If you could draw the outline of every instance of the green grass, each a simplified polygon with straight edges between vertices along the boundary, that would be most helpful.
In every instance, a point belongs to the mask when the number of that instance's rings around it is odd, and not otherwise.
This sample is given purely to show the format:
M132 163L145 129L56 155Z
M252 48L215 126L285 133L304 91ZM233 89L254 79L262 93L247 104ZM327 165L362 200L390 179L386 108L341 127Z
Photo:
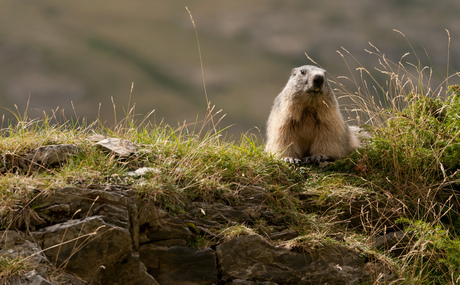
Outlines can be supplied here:
M25 261L25 259L17 257L14 258L9 256L5 254L1 254L3 255L0 255L0 281L3 282L7 282L11 280L16 276L27 271L28 270L30 270L30 266Z
M399 211L404 222L395 224L397 228L404 230L410 238L403 255L393 259L393 263L398 273L394 284L458 284L460 276L457 263L460 257L457 245L460 240L458 228L460 213L458 172L460 160L460 121L458 117L460 110L459 98L460 94L459 86L449 86L447 82L454 77L458 78L459 72L446 76L441 85L435 88L431 84L432 69L423 65L416 54L417 63L406 62L405 55L396 63L389 60L376 47L369 53L379 58L379 64L375 69L380 72L380 76L386 77L385 84L375 79L377 75L362 66L358 67L355 74L337 80L340 91L353 100L358 107L354 109L367 131L372 135L363 148L344 160L331 165L327 170L359 176L360 180L354 181L370 193L383 195L384 199L378 199L379 203L387 203L389 208ZM373 236L383 229L374 224L367 228L367 235ZM353 83L357 89L351 90L343 82ZM347 62L349 54L345 51L343 58ZM381 218L389 217L389 213L384 211Z

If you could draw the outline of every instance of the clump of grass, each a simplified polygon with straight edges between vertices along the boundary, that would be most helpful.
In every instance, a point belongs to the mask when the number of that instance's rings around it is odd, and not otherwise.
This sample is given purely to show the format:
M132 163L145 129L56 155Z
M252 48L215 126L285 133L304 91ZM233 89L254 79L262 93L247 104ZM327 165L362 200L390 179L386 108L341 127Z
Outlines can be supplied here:
M225 240L226 241L239 236L246 235L253 235L257 233L252 229L251 228L246 226L247 225L238 225L236 226L231 226L221 231L221 235L223 236L223 240Z
M375 68L376 72L372 72L356 62L358 75L337 78L338 93L352 100L357 107L351 110L364 127L372 136L366 146L350 157L355 172L371 182L372 186L382 191L389 191L407 206L421 205L429 210L432 201L439 201L447 198L443 195L444 186L454 183L458 179L456 171L460 162L458 115L459 110L458 86L450 86L446 92L442 85L432 89L432 68L422 65L421 61L415 53L416 64L405 62L407 53L396 63L388 59L380 50L373 46L373 51L367 51L378 58L379 66ZM451 79L460 77L458 72L444 79L441 84L445 84ZM352 64L348 64L345 55L341 54L351 69ZM355 87L356 91L352 91L350 85Z
M408 219L401 219L400 222L405 224L407 233L412 236L411 243L406 247L407 254L398 262L401 269L407 269L410 273L405 275L405 280L400 284L457 284L460 280L460 240L452 237L448 230L443 229L438 223L419 221L412 221Z
M418 94L408 94L407 99L409 105L383 127L374 129L374 137L364 154L365 158L360 161L367 164L367 168L393 174L388 176L391 183L396 186L398 191L402 190L409 198L416 199L424 197L426 201L432 201L438 193L439 188L458 179L458 174L457 170L460 165L460 141L459 137L460 131L457 115L460 110L459 101L460 92L457 86L451 86L448 91L449 97L445 101Z
M175 129L167 128L162 130L154 129L150 132L146 130L140 132L137 138L139 143L144 146L144 150L140 150L141 154L137 159L137 164L155 168L160 175L154 175L143 181L140 191L154 200L170 199L170 203L178 203L192 200L209 201L220 199L231 203L235 192L240 188L249 185L260 186L271 189L276 186L291 181L298 181L302 177L289 170L287 165L277 162L272 158L264 154L262 147L253 137L244 137L238 144L224 140L220 132L213 134L207 134L202 137L189 132L184 128Z
M16 277L30 269L30 265L24 259L17 257L11 257L6 254L0 254L0 282L8 284L13 281Z
M424 66L415 52L416 64L407 63L407 53L396 63L388 59L380 50L373 46L373 50L368 52L378 58L379 65L373 72L360 65L357 59L349 65L344 54L340 53L352 72L352 76L337 78L338 93L352 100L357 107L350 111L356 114L357 120L372 136L366 145L344 161L332 165L329 169L333 171L345 171L361 177L363 184L358 184L378 193L382 193L391 204L398 205L405 218L403 224L398 227L413 237L413 242L406 248L406 253L393 261L398 270L398 277L394 284L455 284L459 282L458 262L460 253L455 249L459 240L456 224L459 216L460 204L456 193L460 162L460 122L458 118L460 111L460 89L458 85L448 86L448 82L454 78L458 80L460 73L446 76L437 88L432 88L432 68ZM369 235L378 235L383 230L373 224L364 225ZM352 66L356 66L357 75L352 71Z

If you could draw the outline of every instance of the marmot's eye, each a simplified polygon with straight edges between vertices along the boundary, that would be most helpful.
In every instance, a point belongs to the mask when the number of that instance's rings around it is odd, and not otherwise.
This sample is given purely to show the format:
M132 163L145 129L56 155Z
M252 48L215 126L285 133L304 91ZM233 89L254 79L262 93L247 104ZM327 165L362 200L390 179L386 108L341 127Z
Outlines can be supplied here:
M301 74L304 75L306 74L306 71L305 70L301 70Z

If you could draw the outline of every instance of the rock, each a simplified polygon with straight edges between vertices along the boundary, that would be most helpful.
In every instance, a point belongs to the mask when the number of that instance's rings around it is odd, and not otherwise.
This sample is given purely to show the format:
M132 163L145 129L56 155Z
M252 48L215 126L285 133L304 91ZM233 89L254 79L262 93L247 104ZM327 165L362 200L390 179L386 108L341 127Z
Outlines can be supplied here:
M157 284L140 260L137 251L139 244L139 220L136 199L136 193L119 187L104 187L95 185L90 188L68 187L59 189L47 197L41 196L36 199L37 205L36 212L51 225L31 233L43 249L46 255L55 265L75 274L87 282L94 284L113 284L114 280L120 284Z
M31 270L33 271L28 272L25 274L24 275L26 283L24 284L37 285L49 285L53 284L51 283L40 275L38 273L36 270Z
M161 284L181 285L204 284L218 284L216 261L214 251L208 248L203 250L181 246L165 247L152 244L140 245L139 251L141 260L146 266L149 273Z
M70 272L75 274L88 282L94 282L100 274L101 269L105 268L109 268L128 259L131 255L131 238L130 234L127 230L108 224L99 216L94 216L79 220L73 220L63 223L51 226L32 233L32 235L37 241L50 261L54 263L56 267L61 267Z
M380 276L390 280L389 270L374 258L367 258L361 251L343 246L343 238L322 244L320 248L306 248L299 239L291 249L274 245L257 235L239 235L224 242L222 229L231 226L239 226L263 219L272 233L268 236L273 240L291 240L299 235L296 231L288 230L282 214L276 212L265 204L272 196L262 188L252 187L242 188L238 194L242 203L236 206L219 203L190 202L184 211L173 213L160 209L155 204L138 199L136 192L124 187L91 185L86 188L74 187L65 187L50 193L38 195L34 201L33 214L37 216L37 222L30 222L31 238L20 232L6 231L1 234L0 253L15 256L30 256L33 267L18 277L18 284L55 284L57 273L64 284L178 284L182 285L201 284L267 285L288 284L354 284L369 282ZM379 246L392 246L391 234L383 239L376 239L374 245ZM191 241L195 244L202 244L202 237L207 237L205 244L213 248L198 249L187 246ZM291 242L283 244L287 247Z
M50 284L42 275L48 274L48 268L50 264L47 258L41 251L40 247L32 242L26 239L23 233L10 230L0 231L0 255L6 255L12 258L18 258L23 260L23 263L28 265L29 267L36 268L36 270L29 271L22 276L22 282L40 282L36 284ZM30 257L26 259L24 259L25 257Z
M120 156L121 157L125 157L129 156L137 151L137 145L134 143L128 140L117 138L107 138L102 140L95 144L107 151L112 152Z
M271 233L268 237L272 240L280 240L284 241L288 240L293 239L299 236L299 234L297 231L293 230L290 230L286 231Z
M136 194L129 191L122 191L116 188L98 189L92 189L76 187L65 187L57 190L48 196L41 196L37 198L36 203L38 205L35 210L41 218L48 222L49 225L68 221L71 217L79 219L89 216L100 216L107 222L120 227L128 228L130 216L129 209L134 203L130 197Z
M102 140L106 139L106 137L104 135L100 134L95 134L90 136L86 139L89 141L96 142L98 142Z
M133 171L131 171L127 172L127 176L138 177L144 176L148 174L160 174L161 172L158 168L144 167L143 167Z
M44 146L37 148L27 155L26 159L30 161L34 164L37 164L45 167L61 163L67 160L70 156L77 154L80 150L78 146L67 144L63 144L61 145L50 145Z
M152 243L159 246L169 247L176 246L180 246L185 247L186 245L186 241L183 239L165 239L167 240L163 240L154 242Z
M156 243L176 245L182 244L194 238L195 234L191 232L189 228L182 219L170 215L165 211L147 205L140 208L139 215L139 223L140 227L139 234L139 243L142 244L156 242Z
M291 252L285 249L276 247L257 235L248 235L234 238L217 246L216 251L219 266L223 276L222 279L229 281L238 279L250 281L269 281L281 284L354 284L368 280L371 273L367 267L360 252L340 246L329 246L311 253L301 253Z
M2 172L12 169L18 169L26 171L33 170L50 167L67 161L69 157L77 154L80 152L80 148L77 146L69 144L62 144L60 145L52 145L42 146L35 149L24 155L2 154L2 162L4 166Z
M136 253L131 255L128 259L122 262L118 263L113 266L109 267L103 266L105 267L101 270L101 274L99 280L99 284L105 284L109 285L116 284L123 285L127 284L140 285L160 285L147 271L147 269L144 264L140 260L139 255L140 254Z
M33 284L39 284L41 285L54 284L48 280L53 280L53 277L56 273L48 259L37 244L26 238L26 237L23 233L10 230L0 231L0 255L7 255L12 258L16 258L23 259L24 264L26 264L28 268L33 268L33 270L26 272L20 276L16 276L16 281L10 284L22 284L26 285ZM79 279L69 274L62 272L59 273L59 284L64 285L83 285L84 283Z
M205 227L207 229L219 229L225 226L223 224L216 221L208 220L206 216L203 216L203 213L199 213L199 215L196 211L195 214L191 214L187 212L183 212L177 214L178 217L187 222L190 222L194 224L198 227L201 226L201 227ZM187 209L193 209L188 207ZM201 216L202 217L197 217L197 216Z
M282 226L284 229L286 226L285 217L281 214L273 211L272 209L268 208L266 209L261 209L260 217L267 221L267 223L272 224L270 225Z
M196 236L191 232L189 228L181 219L174 217L168 216L154 220L152 220L150 224L141 225L140 244L151 242L155 242L167 240L171 239L178 240L190 240Z
M228 280L237 279L280 282L284 284L296 284L301 281L301 276L304 275L305 268L312 263L312 259L309 255L305 255L297 253L292 253L284 249L277 248L267 242L259 236L255 235L247 235L234 238L217 246L216 251L219 266L224 278Z

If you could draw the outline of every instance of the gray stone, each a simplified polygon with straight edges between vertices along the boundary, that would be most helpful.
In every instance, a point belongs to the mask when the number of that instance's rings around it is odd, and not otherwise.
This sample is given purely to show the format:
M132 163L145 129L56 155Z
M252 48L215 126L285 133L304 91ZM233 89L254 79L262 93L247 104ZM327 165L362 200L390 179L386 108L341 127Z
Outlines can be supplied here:
M194 238L195 236L190 230L183 220L177 217L171 216L165 211L152 206L153 205L145 205L139 209L139 214L138 221L140 229L139 236L139 243L142 244L154 242L159 242L163 241L167 243L167 240L175 240L171 243L181 243Z
M143 167L133 171L131 171L127 172L127 176L138 177L144 176L148 174L160 174L161 172L158 168L144 167Z
M73 220L63 223L51 226L32 233L33 236L37 241L50 261L57 267L63 268L67 271L71 272L89 282L97 278L100 273L101 269L110 267L127 259L131 256L131 238L130 234L127 230L108 224L99 216L93 216L85 219L77 220Z
M91 189L75 187L65 187L57 190L49 196L41 196L37 198L36 203L38 205L35 210L39 215L50 224L65 222L73 217L77 219L95 215L101 216L106 221L114 225L126 228L128 227L130 216L128 210L132 203L130 196L134 196L128 191L122 191L115 189Z
M216 251L219 266L224 280L228 280L267 281L283 284L354 284L368 280L372 273L366 265L360 252L340 246L326 246L320 250L313 251L309 253L298 253L289 251L283 248L278 248L256 235L248 235L234 238L217 246Z
M109 267L105 266L101 271L98 282L93 282L93 284L122 285L160 285L147 271L147 269L143 263L140 260L138 253L136 253L131 255L128 259Z
M163 219L168 216L168 212L157 207L150 203L147 203L139 207L138 214L138 221L140 225L145 226L153 227L157 225L158 225L158 221Z
M159 246L152 244L140 245L139 252L141 260L146 266L149 273L161 284L182 285L203 284L218 284L217 271L215 255L214 251L208 248L203 250L181 246L165 247Z
M45 167L64 162L71 156L77 154L80 150L78 146L67 144L60 145L50 145L44 146L37 148L25 157L34 164L40 165Z
M280 282L284 284L295 284L301 281L301 278L304 274L305 268L311 264L313 260L309 255L297 253L292 253L284 249L277 248L269 243L259 236L255 235L246 235L237 237L217 246L216 250L218 262L223 275L227 279L234 280L232 279L252 280Z
M33 271L27 272L28 273L24 274L25 280L27 283L25 284L32 285L51 285L52 283L47 280L40 275L38 273L36 270L31 270Z
M99 185L91 188L68 187L59 189L49 197L41 196L36 199L37 206L35 211L52 225L31 233L43 249L46 255L55 266L77 275L86 282L93 284L158 284L148 272L135 251L138 247L139 233L138 213L135 199L136 193L129 190L116 187L106 187L102 190Z
M24 155L9 154L7 153L1 155L2 162L4 166L0 171L3 172L10 170L34 171L40 168L47 168L67 161L69 157L73 156L79 153L81 149L77 146L68 144L63 144L59 145L52 145L42 146L35 149L31 151Z
M100 134L95 134L90 136L86 139L89 141L96 142L98 142L102 140L106 139L106 137L104 135Z
M175 217L165 216L164 217L152 220L147 224L141 225L140 240L140 244L143 244L151 242L155 242L173 239L176 240L190 240L196 236L191 232L189 228L181 219Z
M22 284L26 285L35 284L42 284L40 285L52 284L50 276L53 276L56 272L39 246L35 243L27 239L27 238L23 233L9 230L5 231L0 231L0 255L8 255L13 258L22 258L29 268L35 268L31 271L29 271L20 276L17 276L11 284ZM84 283L77 278L69 274L60 271L59 275L60 285L83 285Z
M95 144L99 146L103 149L118 155L121 157L125 157L129 156L137 151L137 145L134 143L128 140L117 138L106 138Z
M7 254L13 258L22 258L27 257L27 263L31 265L36 268L39 274L46 274L47 270L47 267L49 267L50 263L45 255L41 252L41 248L36 244L32 242L26 238L25 234L15 231L9 230L4 231L0 231L0 254Z

